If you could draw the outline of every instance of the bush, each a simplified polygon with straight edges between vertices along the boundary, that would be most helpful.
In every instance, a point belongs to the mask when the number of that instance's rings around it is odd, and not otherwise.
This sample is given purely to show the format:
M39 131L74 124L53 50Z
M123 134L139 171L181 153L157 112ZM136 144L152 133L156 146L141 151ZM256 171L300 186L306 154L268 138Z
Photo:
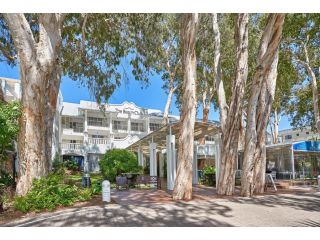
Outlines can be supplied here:
M24 196L20 197L16 197L14 201L14 208L23 212L34 211L47 210L52 211L58 206L68 206L78 201L86 201L90 199L92 195L91 189L82 189L74 185L69 185L64 183L64 175L51 174L46 178L35 179L32 186L31 190Z
M123 149L113 149L108 151L107 151L99 163L101 172L104 178L110 180L108 181L114 182L116 177L122 173L134 172L135 173L140 173L144 172L142 167L138 165L138 160L135 154L127 150Z
M14 184L14 180L11 175L6 172L2 170L0 170L0 184L4 184L2 185L9 187L7 186L12 186Z
M64 165L64 167L68 170L75 171L79 171L79 167L77 163L73 160L66 160L63 165Z
M216 171L215 167L211 166L205 166L203 169L203 174L206 175L215 174L216 172Z

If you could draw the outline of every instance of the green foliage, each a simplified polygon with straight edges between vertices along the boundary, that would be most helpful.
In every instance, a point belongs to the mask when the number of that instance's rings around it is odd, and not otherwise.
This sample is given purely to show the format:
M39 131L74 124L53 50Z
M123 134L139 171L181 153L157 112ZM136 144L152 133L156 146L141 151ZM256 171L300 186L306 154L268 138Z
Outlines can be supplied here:
M216 170L214 166L205 166L203 169L203 173L204 175L215 174L216 172Z
M18 124L21 113L20 103L16 102L8 103L4 103L0 102L0 161L5 159L6 157L5 150L13 150L13 146L12 144L13 140L15 140L19 131L19 124Z
M110 181L115 181L116 176L120 175L122 173L134 172L135 173L142 173L142 167L138 165L138 161L136 155L133 153L127 150L123 149L113 149L108 151L107 151L104 156L100 161L99 163L101 172L104 178L109 180Z
M32 187L30 191L24 196L20 197L16 197L14 201L14 208L23 212L47 210L52 211L58 206L68 206L78 201L86 201L90 199L92 195L91 189L83 189L78 187L74 185L69 185L64 182L64 176L62 175L51 174L46 178L34 179Z
M63 166L67 169L73 171L77 171L79 170L79 166L78 165L75 161L71 160L67 160L63 162Z
M4 185L5 186L12 186L14 182L14 180L11 175L6 172L2 170L0 170L0 184Z

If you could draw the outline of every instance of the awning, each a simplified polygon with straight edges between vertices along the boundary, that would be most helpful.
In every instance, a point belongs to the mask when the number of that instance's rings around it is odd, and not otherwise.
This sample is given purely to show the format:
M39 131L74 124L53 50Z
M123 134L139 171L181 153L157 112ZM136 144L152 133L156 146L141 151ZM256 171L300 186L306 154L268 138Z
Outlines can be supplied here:
M161 150L166 148L166 137L170 132L171 127L171 134L176 136L176 145L178 146L179 133L180 129L180 121L178 122L166 125L159 129L149 134L138 141L127 147L126 149L133 151L138 151L140 146L144 153L149 153L149 143L153 141L153 142L157 144L157 149ZM194 128L194 141L198 140L206 136L212 136L220 132L220 128L217 123L211 122L205 123L197 121Z

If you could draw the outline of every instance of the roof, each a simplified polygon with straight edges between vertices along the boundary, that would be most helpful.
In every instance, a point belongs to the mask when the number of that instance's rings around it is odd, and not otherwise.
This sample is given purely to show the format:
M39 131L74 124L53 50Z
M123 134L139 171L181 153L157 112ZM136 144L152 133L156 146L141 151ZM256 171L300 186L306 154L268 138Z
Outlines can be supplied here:
M179 132L180 130L181 122L175 122L177 123L173 123L166 125L159 129L149 134L138 141L134 143L127 147L128 150L137 151L138 151L139 147L141 147L142 151L145 153L149 152L149 143L153 141L153 142L157 144L157 148L160 149L166 149L166 136L169 135L170 129L171 127L171 131L172 135L175 135L176 139L176 145L178 145ZM194 133L194 140L198 140L208 135L214 135L220 133L220 127L215 123L210 122L206 123L198 121L195 122Z
M309 141L302 141L286 143L282 143L270 145L267 145L267 149L271 150L275 150L287 147L291 147L292 146L294 151L314 152L320 152L320 141L311 141L307 140Z

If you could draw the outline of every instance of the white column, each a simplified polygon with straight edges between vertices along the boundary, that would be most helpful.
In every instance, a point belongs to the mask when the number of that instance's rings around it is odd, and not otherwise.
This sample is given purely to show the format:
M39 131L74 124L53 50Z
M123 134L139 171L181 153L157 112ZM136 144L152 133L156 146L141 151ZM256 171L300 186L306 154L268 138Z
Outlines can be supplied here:
M127 130L129 135L131 135L131 115L129 112L128 117L129 115L128 120L128 129Z
M198 163L197 159L198 161L197 154L197 146L198 145L194 144L194 155L193 159L192 172L193 174L192 179L192 183L194 184L198 184Z
M21 90L20 83L15 83L14 87L15 89L14 90L17 97L19 100L21 97Z
M150 125L149 127L150 123L149 125L150 121L148 116L147 115L146 122L146 132L149 133L150 133Z
M109 124L110 134L114 133L113 132L112 125L112 115L110 112L110 120Z
M173 135L167 135L166 139L167 157L167 189L169 190L173 190L175 178L176 178L176 157L175 140L175 136Z
M138 152L138 160L139 166L142 166L143 168L144 165L143 152L141 148L142 147L139 147Z
M291 158L292 172L292 179L295 179L295 172L294 159L294 155L293 144L291 144L291 150L290 148L291 152Z
M152 143L154 142L150 143L149 147L150 153L150 176L157 176L157 161L156 157L157 159L156 152L156 143Z
M215 147L216 149L215 154L215 158L216 174L216 188L218 184L219 175L220 171L221 155L221 138L220 134L216 134L214 138L215 140Z

